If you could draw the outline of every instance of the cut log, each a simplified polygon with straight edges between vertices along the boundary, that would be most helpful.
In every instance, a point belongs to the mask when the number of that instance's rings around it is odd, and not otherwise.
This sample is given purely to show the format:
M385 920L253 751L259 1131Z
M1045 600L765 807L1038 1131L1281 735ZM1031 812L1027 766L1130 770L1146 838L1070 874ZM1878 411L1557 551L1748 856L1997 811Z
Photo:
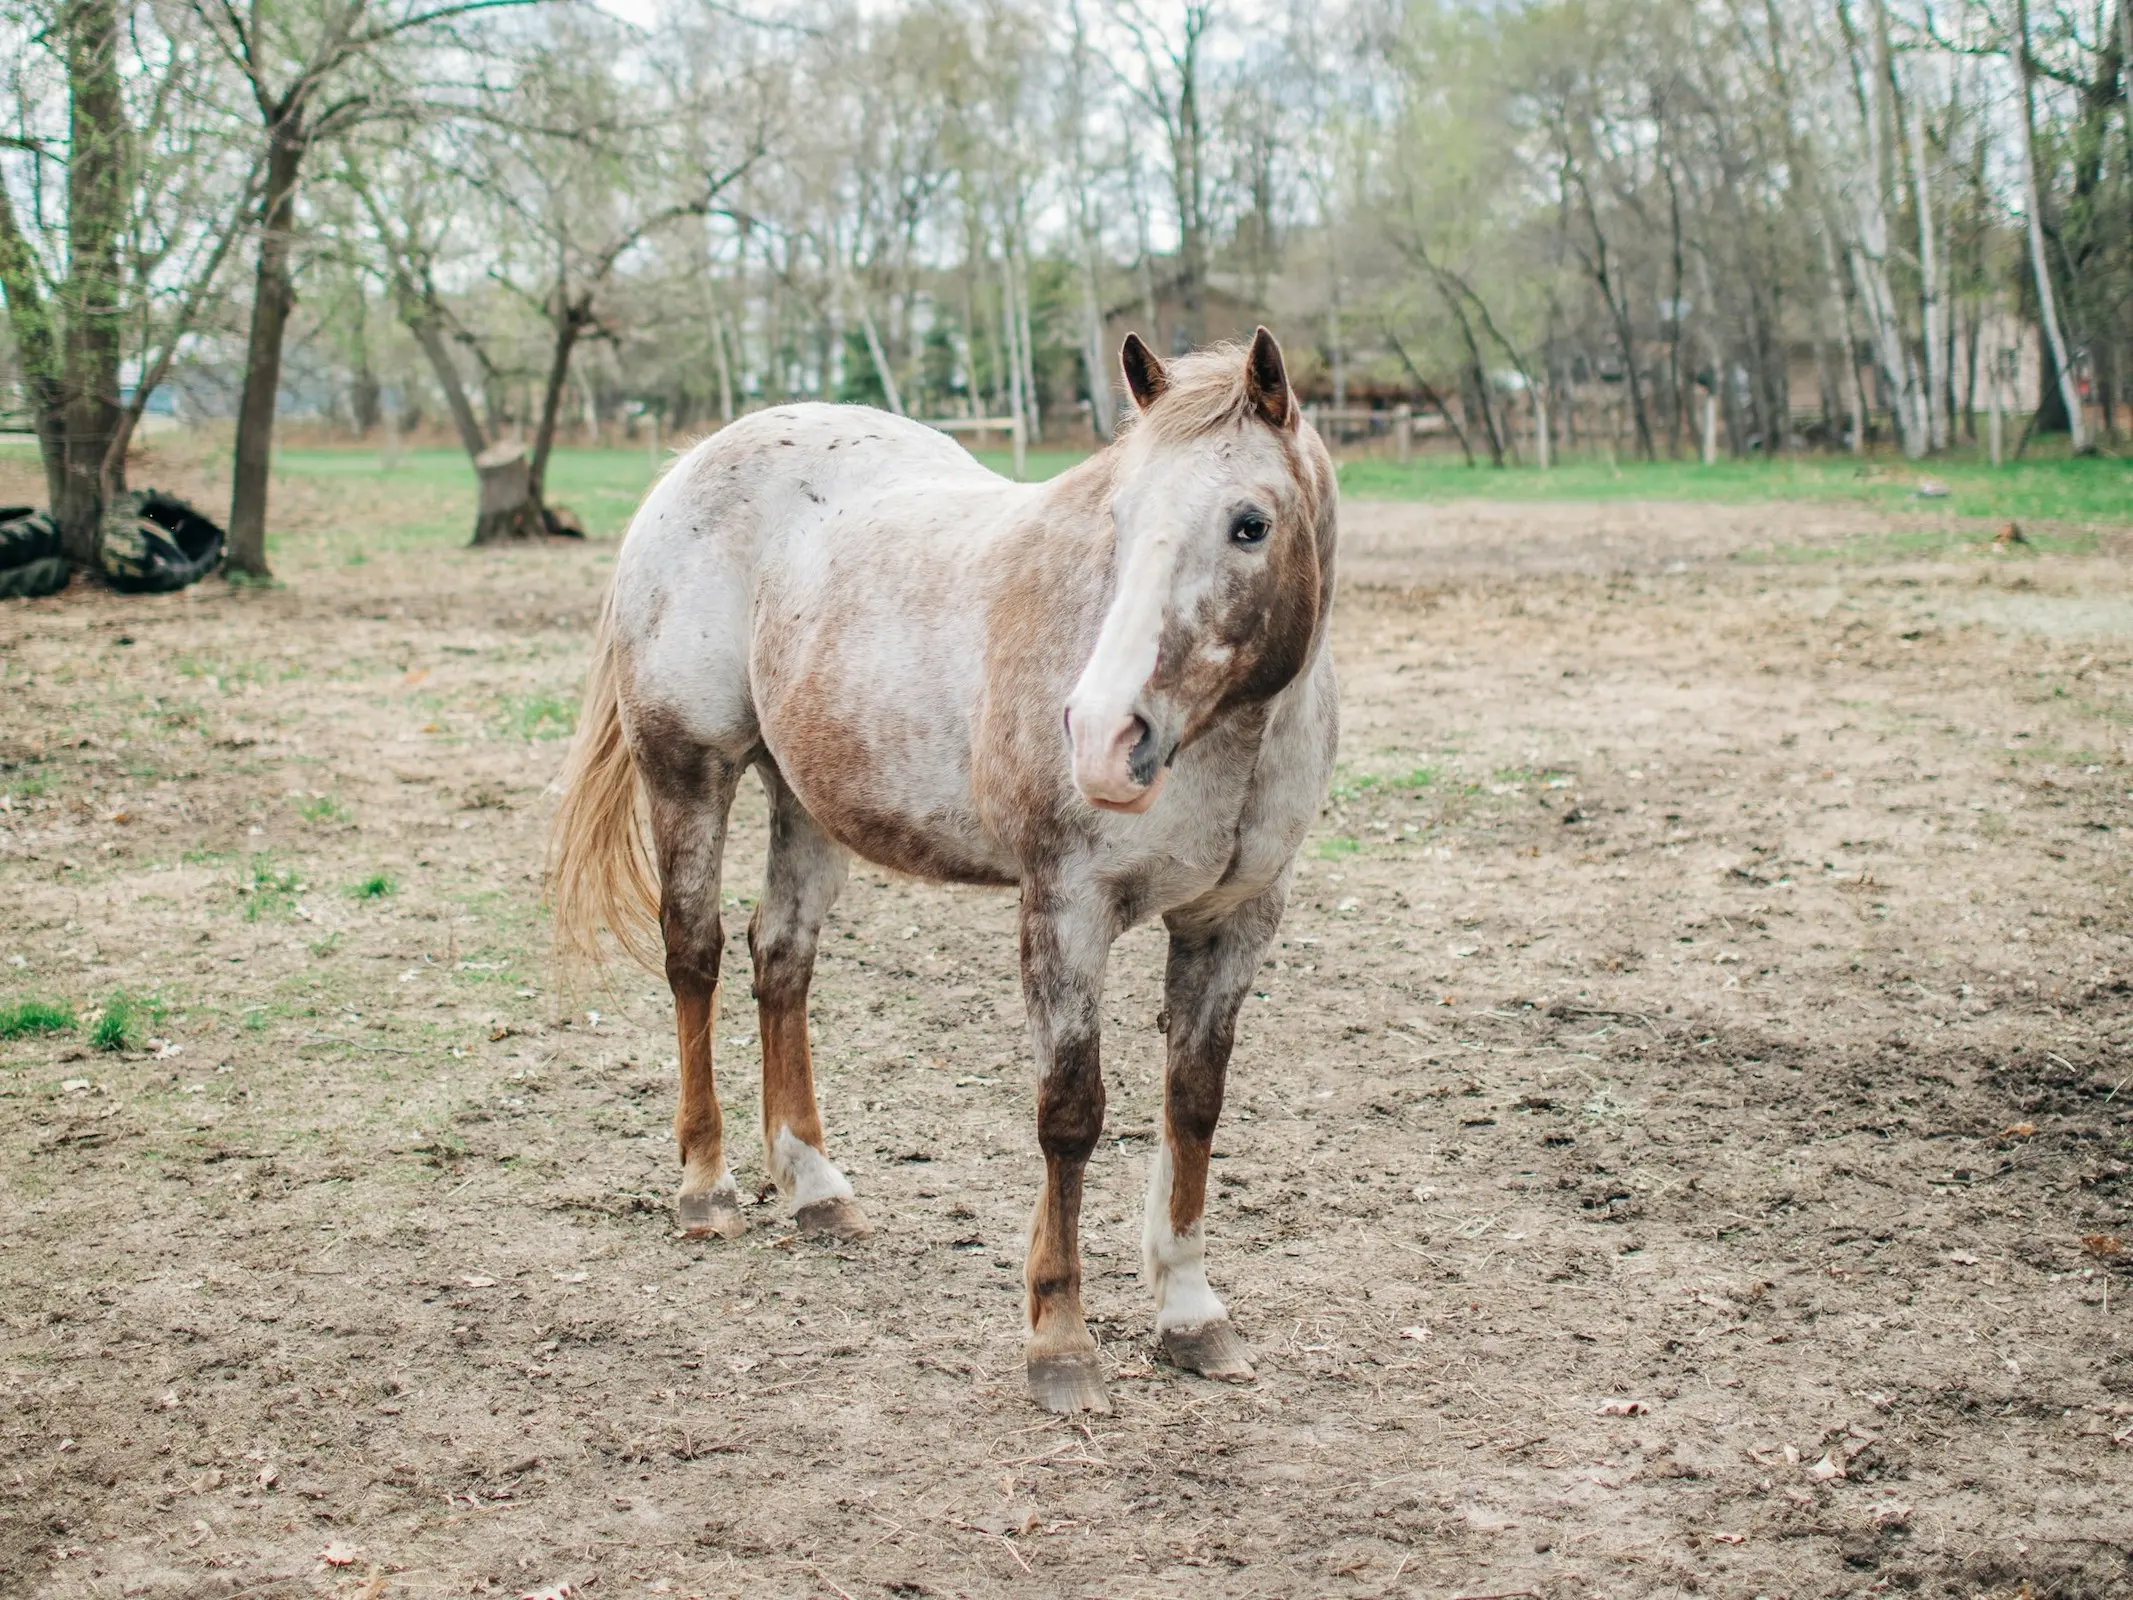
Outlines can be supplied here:
M530 465L523 446L512 441L491 446L474 459L481 493L473 544L478 545L538 537L545 531L544 521L532 488Z

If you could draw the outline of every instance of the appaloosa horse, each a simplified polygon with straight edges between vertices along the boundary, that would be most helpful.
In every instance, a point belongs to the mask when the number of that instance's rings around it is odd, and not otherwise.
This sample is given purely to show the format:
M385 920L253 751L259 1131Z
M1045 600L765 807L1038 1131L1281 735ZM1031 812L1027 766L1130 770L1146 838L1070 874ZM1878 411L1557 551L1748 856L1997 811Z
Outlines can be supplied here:
M1142 1246L1163 1350L1177 1365L1216 1377L1251 1377L1249 1354L1205 1276L1203 1215L1209 1155L1240 1007L1280 920L1299 844L1323 799L1337 744L1337 692L1327 636L1336 546L1336 482L1328 452L1295 403L1276 341L1261 328L1248 351L1218 347L1164 363L1129 335L1121 365L1140 416L1119 441L1046 485L1006 483L932 429L868 409L812 404L766 410L722 430L675 462L634 517L619 557L551 845L551 887L563 946L591 952L603 926L649 966L663 955L679 1033L680 1224L692 1234L739 1235L744 1225L713 1084L713 1044L721 950L721 862L730 805L743 769L756 767L770 797L767 881L750 925L768 1167L803 1230L850 1235L868 1230L847 1179L829 1157L813 1089L805 1009L820 928L845 879L847 852L928 880L1020 887L1020 966L1038 1074L1036 1128L1046 1167L1026 1259L1028 1383L1052 1410L1109 1409L1081 1304L1078 1220L1085 1166L1102 1131L1101 996L1110 945L1129 926L1159 913L1167 927L1165 1132L1152 1162Z

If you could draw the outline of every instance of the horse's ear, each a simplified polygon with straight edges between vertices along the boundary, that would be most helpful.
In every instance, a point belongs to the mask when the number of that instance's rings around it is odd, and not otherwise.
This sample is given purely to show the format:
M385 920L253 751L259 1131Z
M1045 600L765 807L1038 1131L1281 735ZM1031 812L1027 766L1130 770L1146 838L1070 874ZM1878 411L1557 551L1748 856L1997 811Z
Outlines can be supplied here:
M1144 411L1169 387L1168 373L1162 362L1134 331L1126 334L1121 353L1121 369L1137 409Z
M1246 384L1248 397L1255 410L1273 427L1285 431L1294 425L1298 413L1286 373L1284 359L1276 339L1266 327L1260 326L1256 330L1246 361Z

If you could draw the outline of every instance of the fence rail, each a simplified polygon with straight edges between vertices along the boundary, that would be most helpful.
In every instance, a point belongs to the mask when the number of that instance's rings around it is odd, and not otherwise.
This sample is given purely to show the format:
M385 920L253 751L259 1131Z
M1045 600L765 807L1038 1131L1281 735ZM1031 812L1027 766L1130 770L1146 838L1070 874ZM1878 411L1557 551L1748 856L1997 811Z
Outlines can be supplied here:
M1026 433L1023 420L1017 416L919 419L934 429L953 435L960 433L1006 432L1010 434L1013 457L1013 478L1018 482L1024 480L1026 463Z

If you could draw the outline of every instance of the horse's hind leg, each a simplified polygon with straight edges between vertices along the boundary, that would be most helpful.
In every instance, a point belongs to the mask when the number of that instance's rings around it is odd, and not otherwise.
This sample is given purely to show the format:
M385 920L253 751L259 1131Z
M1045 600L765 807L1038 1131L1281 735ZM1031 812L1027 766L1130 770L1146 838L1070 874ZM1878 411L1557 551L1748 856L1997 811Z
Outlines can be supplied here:
M763 1130L771 1175L794 1207L794 1221L802 1232L861 1237L871 1230L845 1176L827 1156L813 1082L806 1009L820 928L846 876L847 854L819 828L770 761L760 764L770 804L770 834L765 889L750 923L763 1073Z
M675 1127L684 1172L677 1206L679 1223L691 1236L737 1237L745 1228L738 1191L724 1158L721 1116L714 1079L714 1033L724 932L721 917L721 866L729 810L741 769L705 746L645 742L655 759L640 758L661 880L661 922L667 978L674 998L679 1051L679 1091Z
M1176 1365L1210 1377L1244 1379L1254 1376L1248 1350L1228 1319L1227 1309L1209 1286L1205 1266L1204 1208L1211 1144L1221 1107L1238 1012L1281 915L1286 888L1280 886L1213 921L1202 921L1188 911L1171 915L1165 998L1167 1057L1163 1138L1152 1163L1143 1234L1144 1271L1157 1297L1156 1328L1163 1352Z

